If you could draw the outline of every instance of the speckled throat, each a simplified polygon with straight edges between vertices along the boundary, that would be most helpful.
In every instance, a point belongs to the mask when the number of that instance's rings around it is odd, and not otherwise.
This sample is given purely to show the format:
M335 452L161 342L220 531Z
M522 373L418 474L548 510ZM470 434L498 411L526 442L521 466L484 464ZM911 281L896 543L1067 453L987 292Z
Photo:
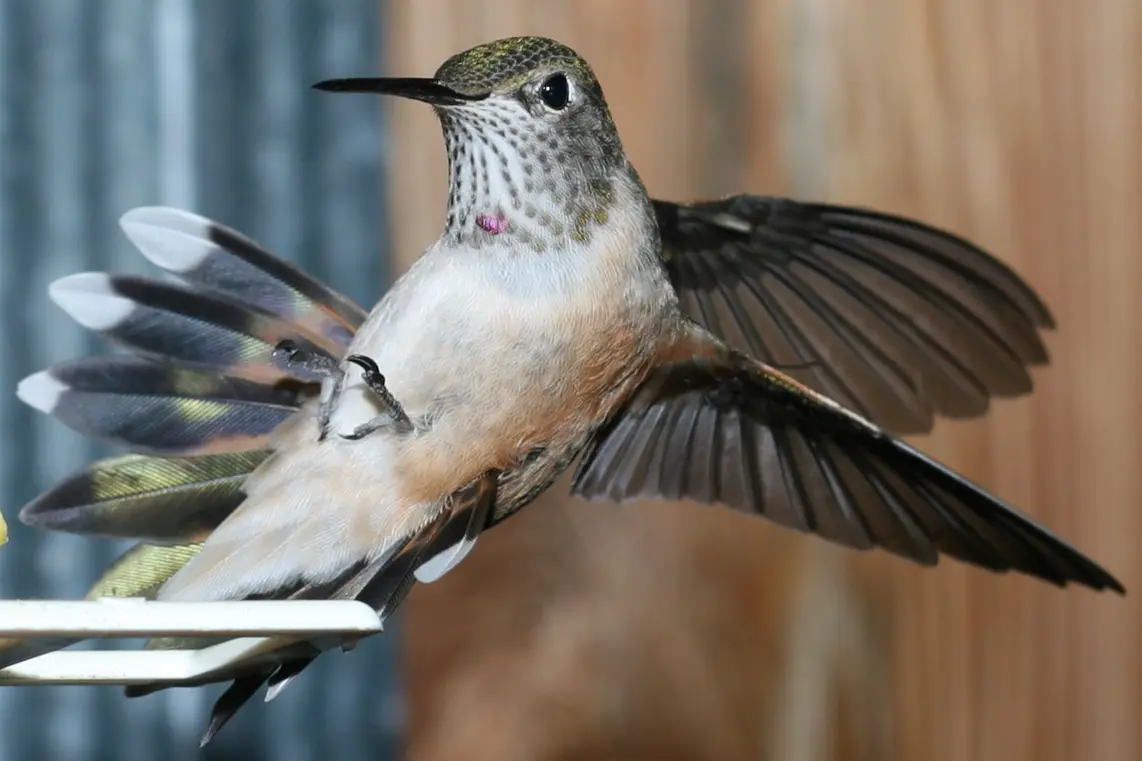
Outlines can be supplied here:
M593 135L574 135L528 118L511 101L487 100L474 105L439 109L449 163L450 183L444 239L477 248L507 236L521 248L540 252L563 244L586 243L598 227L606 223L615 197L615 183L623 172L632 172L623 155Z

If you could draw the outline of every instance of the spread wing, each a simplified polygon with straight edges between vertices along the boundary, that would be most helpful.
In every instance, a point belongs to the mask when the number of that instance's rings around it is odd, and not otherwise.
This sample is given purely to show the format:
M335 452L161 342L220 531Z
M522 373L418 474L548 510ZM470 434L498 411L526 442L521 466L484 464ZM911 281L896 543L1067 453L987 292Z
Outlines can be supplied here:
M943 553L994 571L1017 570L1062 586L1072 581L1097 589L1124 590L1117 580L1081 553L979 487L873 425L791 379L733 350L714 360L692 359L660 368L638 390L625 408L596 435L575 476L572 493L589 498L688 498L705 503L719 503L858 550L879 547L919 563L932 566Z
M930 431L936 414L959 419L985 413L991 398L1025 394L1033 388L1028 368L1048 361L1039 329L1055 327L1051 315L1034 291L1007 266L966 240L915 221L874 211L770 197L739 195L720 200L685 204L654 201L662 237L664 262L689 316L733 347L784 371L813 389L840 402L888 430L901 435Z

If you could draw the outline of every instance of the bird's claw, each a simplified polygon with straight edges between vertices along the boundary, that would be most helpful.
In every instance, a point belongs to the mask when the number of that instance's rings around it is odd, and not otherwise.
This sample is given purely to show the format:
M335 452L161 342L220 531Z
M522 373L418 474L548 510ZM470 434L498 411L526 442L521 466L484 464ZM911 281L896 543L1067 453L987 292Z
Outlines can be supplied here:
M358 426L350 434L341 434L343 438L350 440L359 440L382 428L391 427L399 433L407 433L413 430L413 424L401 405L387 388L386 380L374 360L364 355L354 354L346 357L346 361L354 364L362 369L362 378L366 385L378 398L382 404L382 411L372 419Z
M345 372L336 361L327 355L301 348L293 340L285 339L276 345L272 354L272 360L287 369L301 368L323 378L323 390L318 412L319 441L326 437L333 408L342 389ZM353 432L340 435L347 440L359 440L384 427L390 427L401 433L410 432L415 427L402 406L387 388L385 379L374 360L360 353L346 356L345 361L356 365L362 369L362 377L366 385L381 401L383 410L372 419L356 427Z

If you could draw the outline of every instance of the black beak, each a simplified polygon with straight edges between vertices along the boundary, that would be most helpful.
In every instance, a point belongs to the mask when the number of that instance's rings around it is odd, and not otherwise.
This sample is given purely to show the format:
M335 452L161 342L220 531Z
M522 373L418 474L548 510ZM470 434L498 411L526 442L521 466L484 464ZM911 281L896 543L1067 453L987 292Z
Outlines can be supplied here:
M488 93L474 94L461 93L433 79L427 78L352 78L328 80L314 85L314 89L336 92L383 94L413 99L440 106L457 105L462 103L482 100L488 97Z

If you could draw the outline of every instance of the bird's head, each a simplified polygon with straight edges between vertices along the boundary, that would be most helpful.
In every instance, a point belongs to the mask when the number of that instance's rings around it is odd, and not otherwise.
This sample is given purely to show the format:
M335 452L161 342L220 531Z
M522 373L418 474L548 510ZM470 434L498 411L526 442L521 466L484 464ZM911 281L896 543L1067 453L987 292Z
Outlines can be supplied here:
M624 175L637 179L626 158L599 83L587 62L567 46L543 37L513 37L483 44L452 56L441 65L432 78L379 78L330 80L316 85L319 89L346 92L371 92L415 99L432 104L441 121L447 147L451 178L446 233L477 242L509 231L540 249L557 242L588 240L596 226L605 224L615 196L615 182Z

